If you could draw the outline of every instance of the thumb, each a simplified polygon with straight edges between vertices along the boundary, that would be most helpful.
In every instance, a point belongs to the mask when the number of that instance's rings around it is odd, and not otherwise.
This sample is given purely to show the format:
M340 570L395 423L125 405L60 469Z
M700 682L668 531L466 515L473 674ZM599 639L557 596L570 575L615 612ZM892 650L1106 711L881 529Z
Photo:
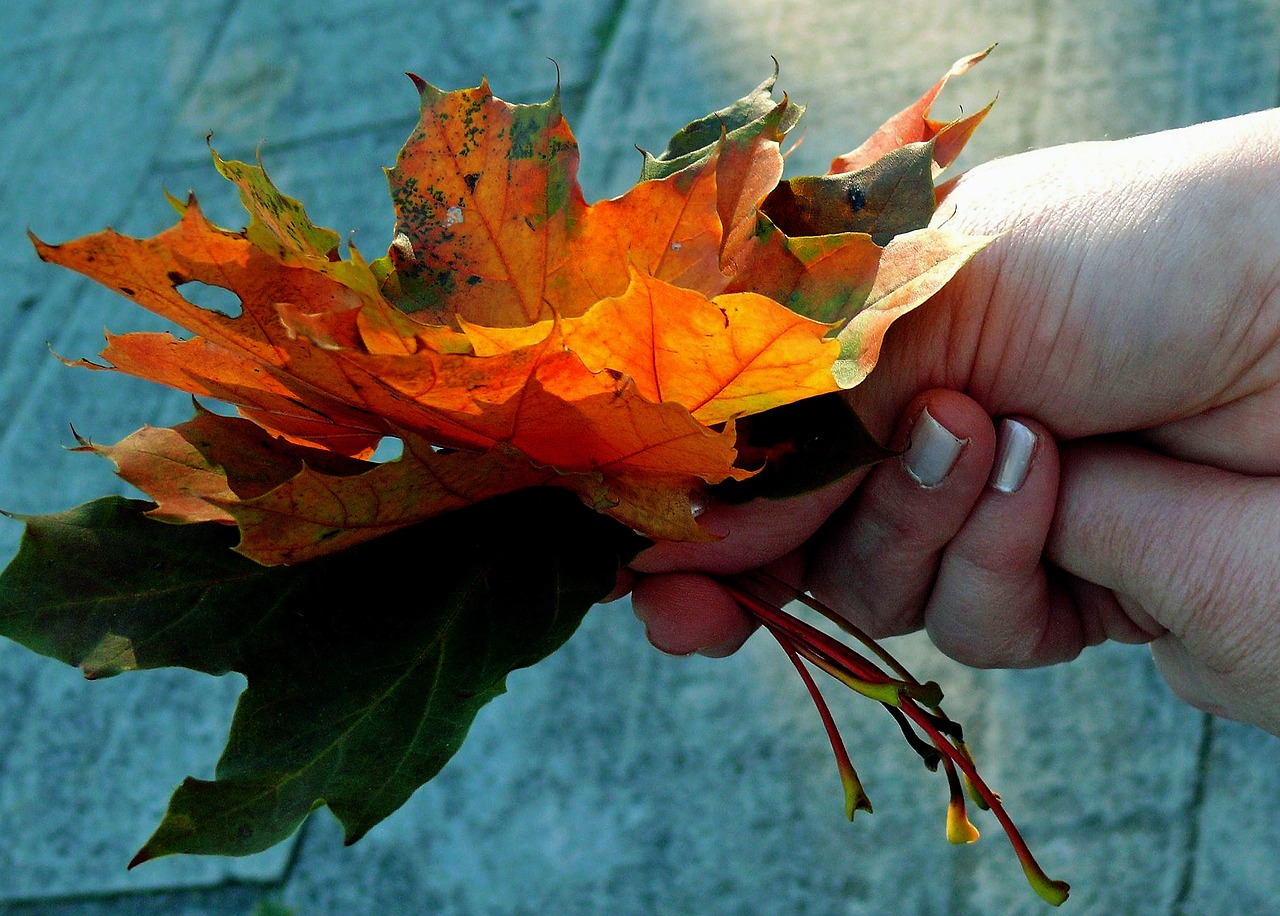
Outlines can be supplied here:
M1151 645L1159 671L1177 694L1196 706L1280 732L1280 479L1244 475L1169 458L1126 445L1093 441L1064 449L1058 507L1046 549L1050 560L1067 571L1111 590L1135 623L1149 631L1167 631Z

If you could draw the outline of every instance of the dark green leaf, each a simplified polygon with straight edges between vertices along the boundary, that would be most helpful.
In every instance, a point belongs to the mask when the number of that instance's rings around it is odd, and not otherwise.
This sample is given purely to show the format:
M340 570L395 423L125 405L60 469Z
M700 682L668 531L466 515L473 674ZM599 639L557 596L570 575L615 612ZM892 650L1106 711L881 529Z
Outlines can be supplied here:
M664 151L656 158L645 152L640 180L662 179L707 158L714 153L722 137L727 134L737 142L746 143L767 128L772 127L781 137L794 127L803 113L805 106L787 103L778 124L771 125L768 118L781 104L772 98L772 91L778 75L776 67L775 72L748 95L727 107L689 123L672 137Z
M886 154L867 168L851 173L802 177L781 182L762 204L761 210L788 236L813 236L852 232L868 233L881 247L896 235L928 226L935 209L933 177L933 141L909 144Z
M647 543L613 520L591 511L565 491L537 489L487 501L335 555L291 567L261 567L231 551L236 529L213 524L169 526L144 517L148 503L108 497L59 515L30 517L19 554L0 578L0 634L84 669L91 678L139 668L181 666L214 674L236 669L248 678L214 782L188 778L176 791L163 821L134 863L170 853L245 854L260 851L287 837L316 805L328 804L352 843L398 807L457 751L478 709L504 690L507 673L542 659L568 639L589 607L613 589L619 568Z
M856 470L897 454L879 445L841 395L833 393L772 409L738 421L738 449L744 463L763 463L763 470L744 481L726 481L709 489L714 497L727 503L742 503L760 497L777 499L799 495L834 483Z

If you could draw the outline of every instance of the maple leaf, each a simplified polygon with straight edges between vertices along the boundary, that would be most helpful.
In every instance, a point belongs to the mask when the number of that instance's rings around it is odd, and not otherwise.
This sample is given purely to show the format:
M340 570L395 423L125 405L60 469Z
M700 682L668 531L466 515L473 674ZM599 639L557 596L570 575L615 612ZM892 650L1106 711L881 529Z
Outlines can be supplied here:
M177 852L244 856L283 841L319 803L329 805L352 843L399 806L455 754L479 708L504 691L508 672L537 662L568 639L587 610L613 587L619 567L647 542L556 490L530 489L395 532L380 541L295 567L263 567L232 552L233 532L219 524L166 525L147 517L148 505L111 496L58 515L25 518L27 527L18 556L0 577L0 634L102 679L128 671L177 666L216 675L236 670L248 676L214 780L186 779L175 793L164 819L132 864ZM511 518L538 518L537 537L510 522Z
M563 346L575 352L591 371L620 371L649 401L678 403L688 409L695 419L709 426L837 389L831 370L839 345L825 336L830 327L779 307L775 301L755 293L729 293L710 299L694 291L672 287L635 271L624 294L602 300L581 318L545 322L515 331L469 326L465 329L477 352L492 354L556 333Z
M684 127L658 156L645 154L640 183L619 198L587 204L577 181L578 148L555 95L543 105L508 105L482 85L446 93L417 78L421 117L388 175L397 224L387 255L370 263L273 185L262 166L213 158L215 169L236 186L250 222L238 233L211 224L194 198L176 201L178 224L148 240L107 231L55 246L32 238L41 257L94 278L189 332L110 335L100 363L71 364L122 372L235 406L238 418L197 407L193 419L169 428L145 427L113 445L79 444L105 457L154 504L108 498L56 516L28 517L20 555L0 576L0 632L98 677L165 664L249 677L215 781L185 780L159 828L133 863L175 852L246 854L283 840L319 802L329 804L353 841L399 805L455 752L478 708L502 690L506 673L557 648L647 540L705 540L693 514L694 493L708 488L728 500L804 493L887 455L837 395L873 370L888 324L935 293L986 241L928 228L939 196L933 178L954 159L987 110L946 124L927 117L940 88L985 55L962 59L927 94L821 176L783 180L782 143L804 108L771 95L777 73L738 102ZM849 683L909 712L940 749L953 789L973 771L964 746L941 735L946 717L910 705L940 700L937 686L890 678L797 625L783 612L748 596L738 599L780 637L792 660L842 666ZM238 315L199 307L182 293L191 282L223 288L239 298ZM850 811L870 808L845 757L840 758ZM1023 865L1047 899L1065 898L1065 887L1044 879L1027 852ZM385 439L401 441L399 458L373 460ZM969 835L953 794L953 835Z
M916 101L886 121L865 141L855 149L834 159L828 174L842 174L866 168L893 151L914 143L933 142L933 159L940 170L954 162L971 136L992 108L993 102L970 115L948 122L935 121L928 116L934 102L950 79L963 75L988 56L994 49L994 44L983 51L960 58L937 82Z
M675 404L647 401L624 378L587 369L574 353L540 344L489 357L475 356L461 331L413 323L360 282L349 283L335 270L314 271L292 264L307 256L294 250L287 259L206 222L195 202L189 202L177 227L152 240L131 240L110 231L58 247L37 243L43 258L79 269L132 295L137 301L201 334L185 342L164 334L130 334L112 338L103 356L113 368L235 404L264 430L300 444L367 458L378 439L407 432L439 446L467 450L479 456L473 485L455 492L470 501L523 486L549 475L511 474L510 450L565 476L578 472L620 479L615 492L569 475L559 482L579 482L593 502L659 536L698 538L691 511L669 505L664 516L647 518L644 506L619 495L646 490L647 479L715 482L740 474L733 466L732 434L712 431ZM242 314L233 318L190 304L175 288L188 277L222 284L241 295ZM370 532L386 530L384 522L347 514L335 516L334 524ZM453 498L435 504L418 500L421 517L458 507ZM361 262L342 262L359 282ZM562 430L576 426L594 435L565 436ZM831 364L833 352L804 353ZM570 426L539 428L557 418ZM256 555L265 562L280 562L283 556Z
M663 152L655 157L645 151L641 179L648 180L667 176L710 158L720 149L722 140L729 139L737 143L749 142L766 131L780 104L771 97L780 70L775 59L775 72L746 96L727 106L689 123L672 136ZM773 122L773 131L782 136L794 127L805 110L803 106L789 105L784 109L784 116Z
M392 467L361 467L339 474L277 446L276 493L248 490L233 466L199 467L152 449L158 434L124 440L107 452L171 521L222 520L240 525L243 552L263 563L298 562L497 494L537 484L564 486L650 537L701 540L690 505L693 489L747 476L735 455L733 420L858 383L874 364L886 326L939 288L983 243L919 227L932 212L932 172L898 146L867 168L882 177L866 185L872 223L824 200L796 209L806 178L783 183L780 143L799 118L800 106L771 100L772 78L741 101L678 132L660 158L646 156L644 179L622 197L588 206L576 181L577 147L555 97L541 105L509 105L481 86L447 94L419 80L421 119L388 175L398 223L388 256L369 265L356 249L341 259L337 234L313 225L301 204L277 191L261 167L213 158L218 171L237 185L251 223L238 234L210 224L194 199L178 204L180 223L150 240L129 239L110 230L59 246L35 242L41 257L84 272L196 334L187 341L155 333L111 336L103 355L108 367L234 404L269 436L297 446L366 460L386 436L414 443ZM234 317L197 307L180 292L190 281L219 286L238 294L242 313ZM949 130L925 120L926 146ZM178 451L191 449L181 430L167 440ZM173 489L204 496L175 501Z
M655 538L696 540L707 537L694 522L689 493L698 486L740 478L729 420L836 388L831 371L840 347L821 338L831 329L755 292L708 299L727 286L725 224L739 237L782 169L776 141L789 107L775 104L757 125L684 169L641 183L624 197L587 207L575 180L576 148L556 102L517 107L495 99L486 87L446 94L422 84L422 120L389 176L400 222L388 257L369 266L353 248L349 259L338 258L336 234L312 225L301 205L275 189L262 168L213 158L219 171L238 185L251 224L239 234L209 224L194 199L179 205L180 223L151 240L132 239L109 231L55 247L36 240L41 257L86 273L193 332L188 341L156 333L112 336L103 357L109 367L237 405L243 416L289 443L365 459L384 436L422 440L393 469L334 475L275 451L299 479L278 473L280 493L242 496L230 480L196 503L177 503L163 491L180 485L163 477L219 474L141 449L142 439L124 440L110 451L126 476L159 502L170 521L233 520L243 529L242 550L262 563L297 562L499 493L545 482L574 489L589 503ZM231 316L199 308L180 293L189 281L221 286L238 295L242 314ZM410 500L370 499L369 490L416 475L425 481ZM464 475L443 470L468 458L433 455L431 446L462 450L472 462ZM702 315L674 346L674 323ZM300 519L292 545L281 519L292 513ZM505 327L518 332L499 350L493 346ZM404 259L405 241L426 256ZM186 480L179 486L198 493L205 484ZM620 343L648 340L646 353ZM549 340L554 320L565 332Z
M474 324L499 327L524 326L545 318L578 316L599 299L620 294L627 286L630 263L656 277L712 292L721 284L711 253L719 249L721 232L715 210L706 204L716 193L716 171L707 164L638 185L619 199L588 206L577 180L578 146L561 112L558 91L546 104L514 106L494 97L486 82L474 89L445 93L418 79L421 104L420 120L388 174L397 216L395 238L387 256L372 265L390 299L406 311L425 314L445 325L460 317Z

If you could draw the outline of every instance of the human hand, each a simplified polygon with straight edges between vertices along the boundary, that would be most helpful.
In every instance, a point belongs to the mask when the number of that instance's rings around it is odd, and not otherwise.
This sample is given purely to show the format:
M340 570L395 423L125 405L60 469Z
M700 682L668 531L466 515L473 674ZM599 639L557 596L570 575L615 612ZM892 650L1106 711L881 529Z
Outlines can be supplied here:
M1035 469L1050 441L1132 430L1147 449L1232 472L1275 475L1280 458L1279 354L1272 345L1280 327L1280 307L1273 288L1280 271L1279 218L1266 193L1280 133L1280 115L1270 112L1131 140L1060 147L991 163L966 175L940 211L940 219L970 232L1007 232L933 301L895 325L877 371L850 395L873 431L882 434L914 394L937 384L961 389L992 415L1015 413L1044 424L1028 484L993 517L1004 520L1012 501L1044 499ZM889 461L817 539L805 540L853 491L860 477L787 506L717 507L707 513L707 526L727 535L713 546L655 549L636 565L649 572L697 569L724 572L782 559L785 574L876 632L895 632L921 625L933 595L955 593L943 556L960 548L937 546L960 529L952 517L915 518L905 502L875 498L903 473ZM720 655L745 638L747 623L708 579L684 572L640 580L635 604L659 646L677 651L699 648ZM1085 642L1104 636L1143 640L1160 631L1158 622L1100 610L1077 582L1074 591L1023 589L1024 598L1070 602L1053 620L1076 621L1075 634L1059 632L1052 653L1009 647L986 662L1030 664L1069 656ZM972 493L993 434L981 431L980 418L952 401L956 416L936 418L969 443L945 485ZM965 537L974 562L1000 571L990 543ZM952 505L979 498L953 492ZM907 566L911 575L880 574ZM868 530L892 534L868 541Z
M1150 647L1159 672L1177 695L1200 709L1254 724L1280 736L1280 476L1243 474L1173 458L1130 444L1090 441L1064 447L1060 496L1047 543L1046 558L1060 569L1089 583L1087 599L1101 612L1144 622L1154 637Z

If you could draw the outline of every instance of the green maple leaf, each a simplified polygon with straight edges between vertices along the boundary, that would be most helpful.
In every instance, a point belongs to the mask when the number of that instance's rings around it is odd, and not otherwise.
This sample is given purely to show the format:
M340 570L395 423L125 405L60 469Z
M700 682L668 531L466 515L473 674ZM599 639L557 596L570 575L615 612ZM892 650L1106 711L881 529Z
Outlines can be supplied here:
M331 556L292 567L262 567L234 553L235 528L216 524L169 526L144 516L152 504L110 496L57 515L28 517L19 555L0 577L0 634L80 668L92 679L149 667L180 666L216 675L237 670L248 677L214 781L187 778L176 790L163 821L132 864L173 853L240 855L261 851L289 836L315 807L325 803L343 824L348 844L357 840L436 774L457 750L480 707L503 692L508 672L535 663L562 645L590 607L613 589L619 568L647 543L623 526L585 507L567 491L535 489L488 501ZM519 525L537 519L536 532Z
M894 236L928 226L936 207L933 168L933 140L909 144L887 153L871 165L854 172L800 177L781 181L760 207L777 227L791 237L816 236L855 232L869 234L878 245L885 246Z
M757 137L766 133L781 139L797 124L806 106L793 104L782 105L771 97L778 75L775 61L775 72L747 95L731 104L689 123L672 136L663 152L656 157L645 152L641 175L641 181L665 178L713 155L721 145L722 136L732 143L746 146Z

